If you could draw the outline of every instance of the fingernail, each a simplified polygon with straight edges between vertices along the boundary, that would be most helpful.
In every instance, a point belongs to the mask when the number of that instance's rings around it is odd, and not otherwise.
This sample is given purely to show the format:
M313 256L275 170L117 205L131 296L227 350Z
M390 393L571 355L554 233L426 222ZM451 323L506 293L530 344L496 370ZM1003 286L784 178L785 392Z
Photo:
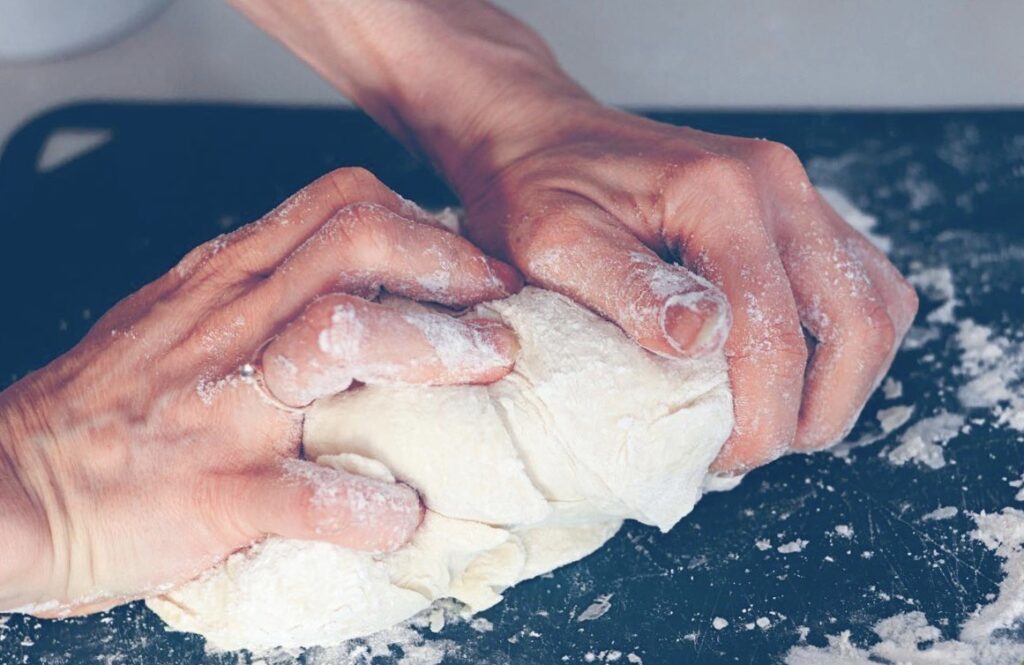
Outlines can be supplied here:
M726 301L715 293L706 291L683 294L674 296L667 301L663 316L663 329L674 349L684 355L695 357L703 356L720 350L724 344L731 326L731 312Z
M384 552L394 551L409 541L423 519L423 508L418 495L412 488L405 484L384 482L357 476L356 485L364 485L362 490L350 486L349 491L354 513L362 509L362 516L370 526L372 530L373 549Z
M524 284L524 280L518 271L510 265L494 258L488 258L487 263L493 277L498 281L505 292L509 295L516 293L521 290Z
M491 319L472 318L462 320L468 325L482 334L485 338L488 345L498 354L508 360L509 364L515 361L521 348L516 334L502 323Z
M423 519L423 507L417 493L408 485L383 481L329 468L330 473L324 475L319 484L314 484L313 504L323 517L317 529L326 534L336 533L361 549L383 552L392 551L407 543Z

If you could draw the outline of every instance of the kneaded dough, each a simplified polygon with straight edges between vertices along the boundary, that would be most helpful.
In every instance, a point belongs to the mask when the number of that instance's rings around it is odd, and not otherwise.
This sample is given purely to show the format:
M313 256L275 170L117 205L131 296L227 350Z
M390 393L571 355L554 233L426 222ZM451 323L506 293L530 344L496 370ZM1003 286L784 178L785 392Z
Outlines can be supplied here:
M390 555L373 555L329 544L270 538L231 558L203 576L148 604L173 629L203 634L211 646L226 650L331 645L393 626L446 597L462 601L468 614L494 605L511 585L587 556L613 536L626 518L668 530L700 500L710 464L731 431L734 417L723 355L694 360L670 360L642 350L612 324L557 294L529 286L516 296L479 306L470 314L502 320L517 332L522 348L513 372L490 386L423 387L392 385L364 386L316 403L306 419L304 445L308 458L353 472L400 480L419 490L428 511L410 545Z

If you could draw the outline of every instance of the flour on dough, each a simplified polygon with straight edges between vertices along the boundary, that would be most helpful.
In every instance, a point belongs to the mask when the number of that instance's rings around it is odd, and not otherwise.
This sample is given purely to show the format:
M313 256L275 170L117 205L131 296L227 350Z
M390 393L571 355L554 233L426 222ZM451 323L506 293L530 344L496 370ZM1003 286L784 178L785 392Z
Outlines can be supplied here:
M584 557L612 538L625 518L668 530L700 500L710 464L731 431L734 420L724 357L720 354L697 360L668 360L640 349L615 326L558 294L530 287L515 296L479 306L471 313L504 321L518 333L522 349L513 372L490 386L421 387L396 385L365 386L316 403L307 417L303 443L308 457L346 470L405 482L420 491L428 511L411 544L390 555L374 555L327 544L270 538L232 557L202 577L148 603L173 629L200 633L218 649L326 646L385 629L429 607L436 599L453 598L465 603L467 614L492 606L512 585Z

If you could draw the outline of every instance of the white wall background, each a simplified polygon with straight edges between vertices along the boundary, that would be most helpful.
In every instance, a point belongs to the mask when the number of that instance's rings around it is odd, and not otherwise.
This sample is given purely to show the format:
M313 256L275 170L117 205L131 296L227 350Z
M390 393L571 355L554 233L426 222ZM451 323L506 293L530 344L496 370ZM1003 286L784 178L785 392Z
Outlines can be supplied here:
M498 0L546 36L568 70L604 100L618 104L700 107L897 107L1024 105L1024 0ZM26 119L57 104L86 99L209 100L295 104L339 104L339 96L291 56L217 0L179 0L142 30L113 45L72 59L40 64L0 63L0 143Z

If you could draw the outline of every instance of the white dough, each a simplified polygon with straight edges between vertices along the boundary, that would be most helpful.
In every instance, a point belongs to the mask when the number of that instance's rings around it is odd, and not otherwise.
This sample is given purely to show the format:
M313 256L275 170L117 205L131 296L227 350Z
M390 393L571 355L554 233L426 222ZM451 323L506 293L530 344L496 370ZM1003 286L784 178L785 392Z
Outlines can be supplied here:
M173 629L201 633L211 646L224 649L331 645L393 626L442 598L457 598L472 612L494 605L509 586L586 556L613 536L625 518L668 530L699 501L709 465L732 430L733 417L724 356L686 361L664 359L638 348L617 327L559 295L529 286L516 296L479 306L472 314L506 321L519 335L522 350L512 373L494 385L453 387L365 386L317 403L307 417L303 442L308 457L349 471L406 482L421 493L429 512L411 544L394 554L376 556L321 543L268 539L162 598L147 601Z

